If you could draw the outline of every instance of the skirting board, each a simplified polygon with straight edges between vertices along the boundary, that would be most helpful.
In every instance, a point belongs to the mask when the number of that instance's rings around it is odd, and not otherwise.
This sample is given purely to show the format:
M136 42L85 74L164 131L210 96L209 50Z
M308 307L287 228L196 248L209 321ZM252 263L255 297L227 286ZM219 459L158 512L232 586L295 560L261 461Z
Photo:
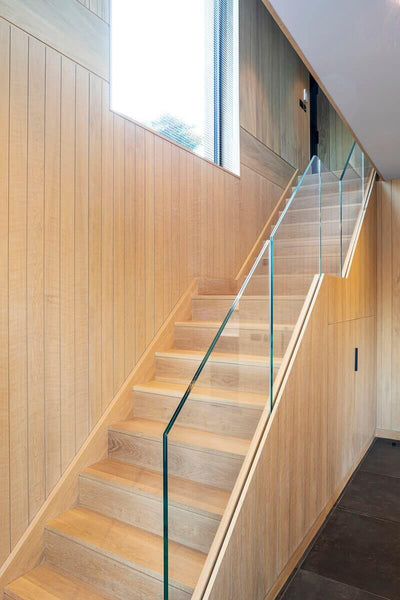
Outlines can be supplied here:
M280 592L311 542L324 522L327 516L337 501L348 482L364 457L374 438L373 436L364 447L354 464L323 510L319 515L311 528L285 567L272 587L264 598L264 600L274 600Z
M377 428L376 431L376 437L384 438L389 439L400 440L400 431L381 429Z

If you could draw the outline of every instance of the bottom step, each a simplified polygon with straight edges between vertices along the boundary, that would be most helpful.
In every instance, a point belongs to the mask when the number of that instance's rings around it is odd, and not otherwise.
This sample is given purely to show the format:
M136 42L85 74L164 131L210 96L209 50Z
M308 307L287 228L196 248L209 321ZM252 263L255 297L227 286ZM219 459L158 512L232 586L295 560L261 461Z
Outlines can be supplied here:
M45 528L45 557L48 562L84 578L92 585L121 600L141 600L148 598L154 600L163 600L163 538L159 536L109 517L81 507L76 507L54 519ZM169 549L170 600L189 600L196 584L207 555L170 540Z
M49 564L43 564L24 575L8 585L4 593L4 600L113 600L114 596L106 595L96 590L90 585L75 577L60 570Z

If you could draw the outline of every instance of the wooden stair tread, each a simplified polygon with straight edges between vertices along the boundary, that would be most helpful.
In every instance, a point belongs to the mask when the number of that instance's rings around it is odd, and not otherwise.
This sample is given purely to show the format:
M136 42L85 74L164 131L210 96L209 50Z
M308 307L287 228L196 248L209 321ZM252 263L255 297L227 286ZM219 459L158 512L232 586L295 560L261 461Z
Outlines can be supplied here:
M170 442L187 447L195 447L201 450L229 454L243 458L246 454L250 444L250 440L215 433L199 429L175 425L172 429L168 437ZM146 438L155 439L161 442L164 431L166 427L166 423L157 421L139 418L134 418L123 421L114 424L109 428L113 431L137 435Z
M241 321L233 321L226 324L225 328L237 330L242 329L258 330L261 329L269 330L269 324L264 322L248 321L249 322ZM189 320L191 321L175 322L175 326L180 327L194 327L215 329L220 327L221 323L220 321L197 321ZM274 329L282 331L290 331L294 329L295 325L293 324L287 324L275 323Z
M213 362L228 363L238 365L238 364L254 366L269 366L269 356L264 356L244 354L238 354L213 351L209 357L207 362ZM201 361L205 354L204 350L189 350L172 349L155 353L155 356L159 358L172 358L199 361ZM281 358L275 358L276 364L280 364Z
M77 543L104 553L118 561L132 565L136 568L162 581L163 577L163 538L157 535L82 507L76 507L57 517L48 524L46 528L57 534L63 535L74 539ZM170 580L193 590L195 586L206 558L206 554L169 540Z
M111 459L105 459L83 470L83 475L98 479L123 488L132 488L140 491L147 495L154 496L161 500L163 495L163 486L162 473L123 462ZM222 516L230 496L229 492L215 487L172 475L169 475L168 481L169 491L169 498L171 503L190 508L195 511L199 510L213 516Z
M87 583L68 573L63 572L52 565L46 563L28 572L13 582L9 584L5 590L8 598L27 600L112 600L113 597L105 594L95 589Z
M207 402L215 402L249 407L254 406L258 408L264 408L269 400L267 395L253 393L220 388L214 388L195 385L190 394L190 398ZM188 387L186 384L153 380L143 384L138 384L133 387L134 391L164 395L175 397L181 399Z

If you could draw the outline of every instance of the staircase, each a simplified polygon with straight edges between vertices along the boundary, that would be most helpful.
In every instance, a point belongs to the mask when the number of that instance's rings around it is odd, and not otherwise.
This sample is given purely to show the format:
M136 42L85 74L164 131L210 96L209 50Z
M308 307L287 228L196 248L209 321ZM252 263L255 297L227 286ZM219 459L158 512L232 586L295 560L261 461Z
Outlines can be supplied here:
M49 522L44 533L44 563L8 585L3 596L8 600L101 599L139 600L163 598L163 432L235 298L230 287L226 294L201 293L192 297L192 321L175 322L175 339L173 349L155 353L155 379L134 386L132 418L110 426L108 458L86 468L79 476L79 502L77 506ZM270 306L268 277L270 262L267 255L261 257L243 294L240 298L168 438L169 564L169 599L188 600L192 595L262 412L268 404L270 358L269 354ZM338 273L340 264L339 189L334 183L325 185L322 221L317 210L320 189L313 174L304 176L294 204L279 227L279 244L275 244L274 267L274 373L279 370L313 277L319 270L320 222L323 230L323 271ZM343 248L348 249L362 201L355 181L354 192L348 188L342 223Z

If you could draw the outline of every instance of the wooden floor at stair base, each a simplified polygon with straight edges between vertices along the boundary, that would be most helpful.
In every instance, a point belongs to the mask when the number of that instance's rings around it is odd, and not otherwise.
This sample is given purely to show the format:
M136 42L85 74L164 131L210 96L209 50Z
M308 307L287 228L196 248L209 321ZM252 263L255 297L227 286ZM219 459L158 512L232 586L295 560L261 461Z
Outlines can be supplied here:
M46 528L45 539L45 557L50 563L64 568L82 578L92 585L109 593L122 600L138 600L144 598L162 599L163 563L163 538L143 530L84 508L75 508L51 521ZM189 599L205 559L204 554L174 542L170 542L170 570L171 598L178 600Z
M103 514L139 528L147 530L158 535L163 535L162 494L162 474L108 459L88 468L80 476L80 488L79 501L81 506L96 511L100 506ZM229 495L222 490L169 476L169 539L203 552L208 552L216 531ZM218 501L217 511L212 509L213 497ZM130 479L115 476L119 473L127 475ZM200 501L200 497L204 499L202 506ZM179 501L174 500L178 495ZM178 494L174 493L178 487Z

